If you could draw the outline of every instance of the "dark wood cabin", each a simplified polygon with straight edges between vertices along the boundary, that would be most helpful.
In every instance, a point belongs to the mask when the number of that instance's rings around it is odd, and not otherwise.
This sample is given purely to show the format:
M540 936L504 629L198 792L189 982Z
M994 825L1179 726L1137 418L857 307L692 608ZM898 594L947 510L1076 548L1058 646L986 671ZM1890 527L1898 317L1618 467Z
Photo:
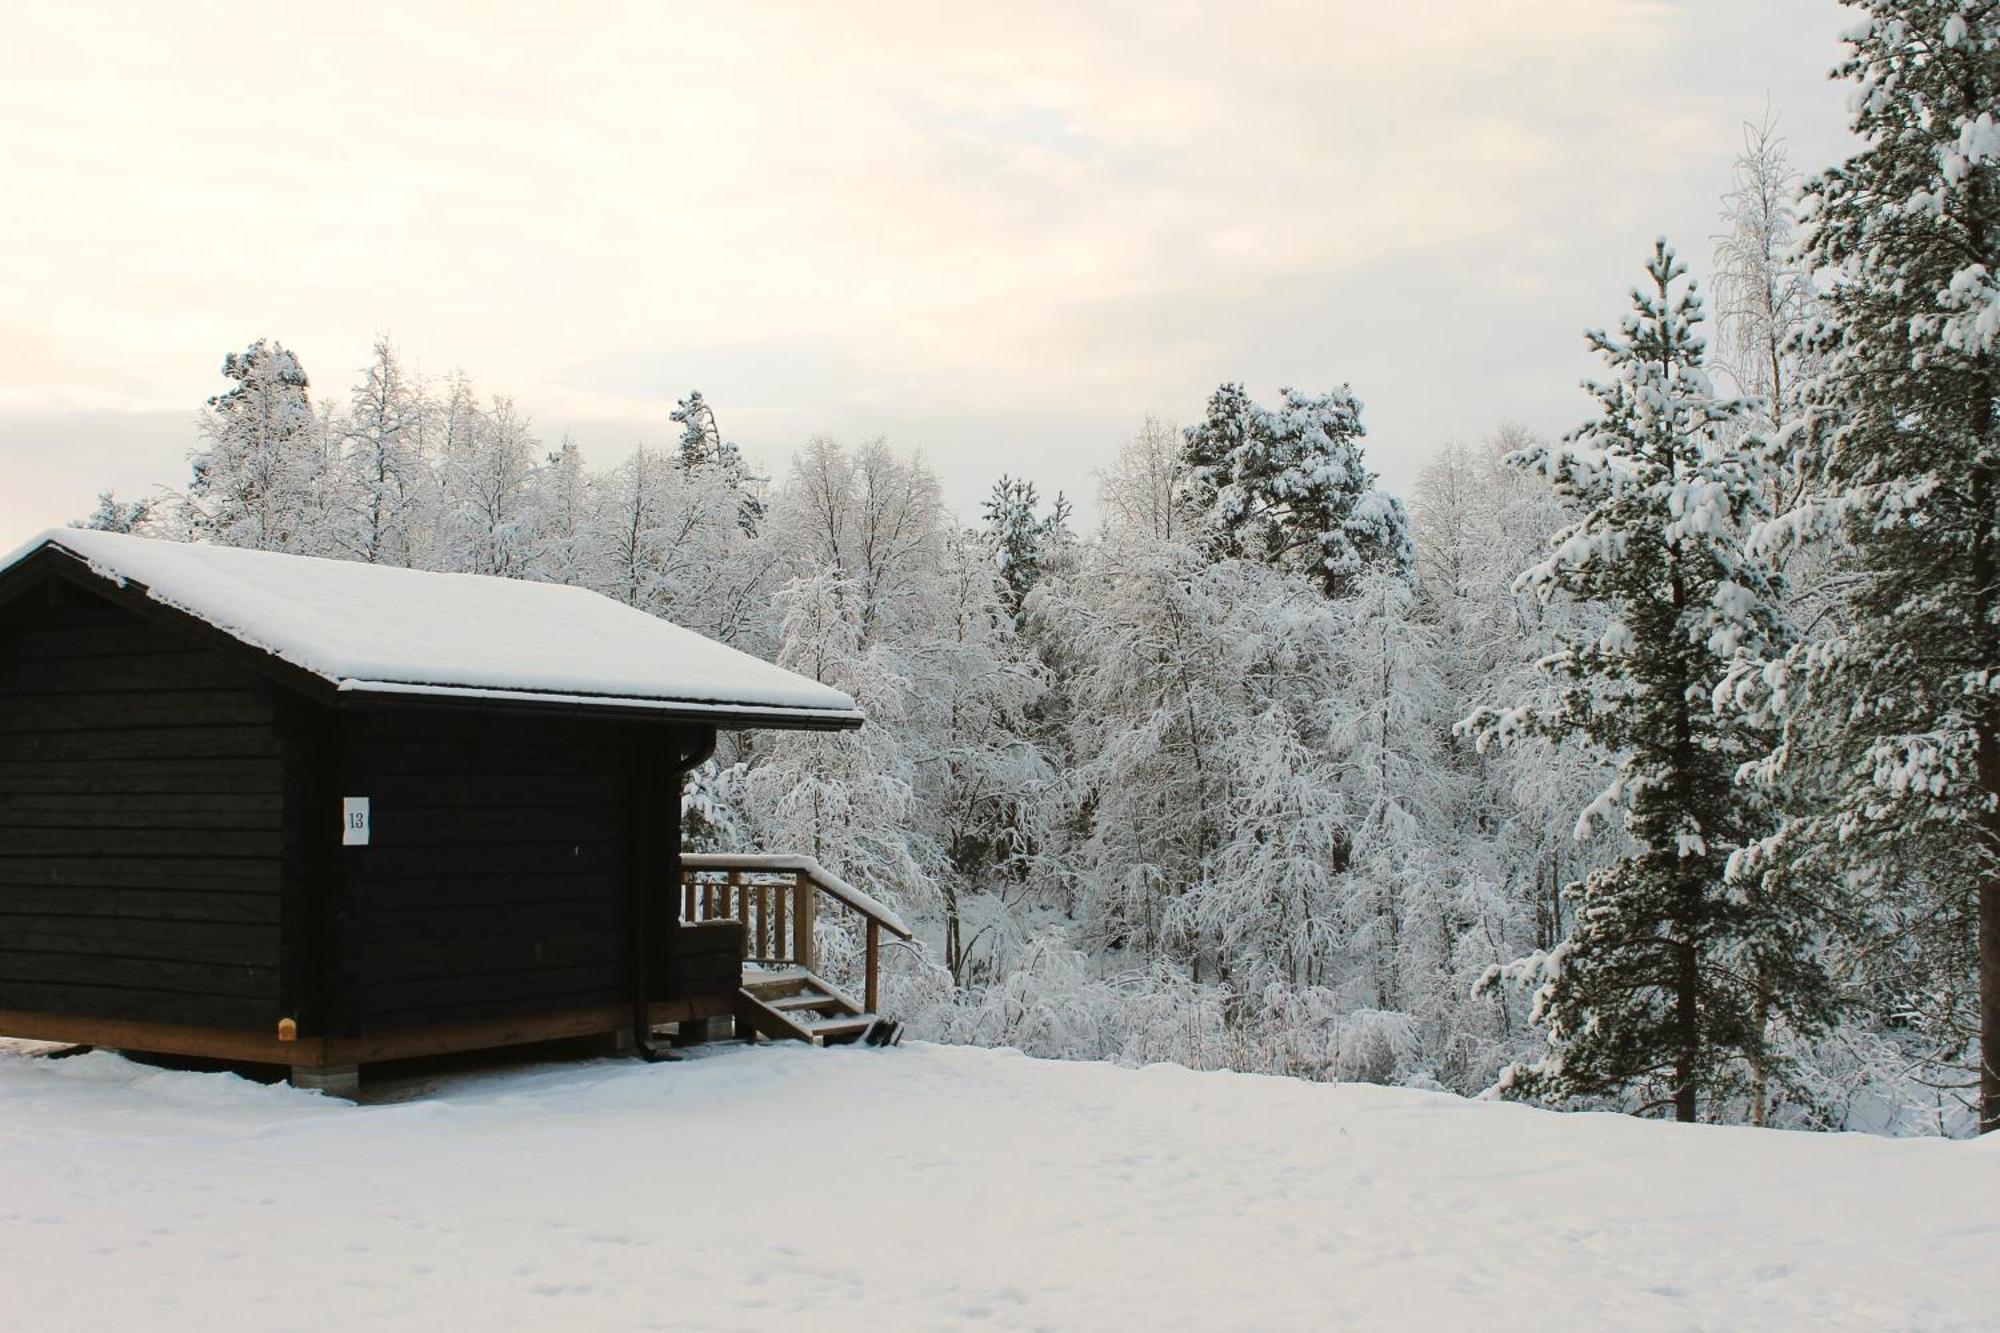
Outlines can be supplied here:
M891 1033L875 1011L880 933L909 937L894 914L800 856L682 857L678 799L684 775L712 752L718 727L849 728L862 720L846 695L583 590L70 531L49 533L0 566L0 1034L285 1066L299 1084L345 1089L367 1062L596 1034L650 1058L662 1026L687 1039L726 1019L742 1034L827 1041ZM854 913L867 942L864 1001L828 983L814 971L813 922L821 905Z

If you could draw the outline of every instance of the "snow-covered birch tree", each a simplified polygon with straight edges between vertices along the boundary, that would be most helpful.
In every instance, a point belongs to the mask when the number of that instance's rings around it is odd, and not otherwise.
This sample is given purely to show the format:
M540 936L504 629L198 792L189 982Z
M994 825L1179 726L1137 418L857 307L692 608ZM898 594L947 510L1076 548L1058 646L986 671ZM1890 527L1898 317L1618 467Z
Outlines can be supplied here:
M411 565L418 555L414 534L422 507L429 499L423 452L425 401L420 388L405 370L399 355L386 338L377 338L361 381L354 389L342 437L341 494L345 504L338 544L343 553L365 562Z

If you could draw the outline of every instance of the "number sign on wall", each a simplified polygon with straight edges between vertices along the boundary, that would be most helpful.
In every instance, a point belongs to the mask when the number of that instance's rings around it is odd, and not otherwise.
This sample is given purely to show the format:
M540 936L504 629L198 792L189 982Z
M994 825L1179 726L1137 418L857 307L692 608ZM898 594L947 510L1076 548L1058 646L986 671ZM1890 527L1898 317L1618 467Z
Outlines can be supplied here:
M369 845L370 840L370 798L363 796L349 796L343 798L342 824L342 844L349 846Z

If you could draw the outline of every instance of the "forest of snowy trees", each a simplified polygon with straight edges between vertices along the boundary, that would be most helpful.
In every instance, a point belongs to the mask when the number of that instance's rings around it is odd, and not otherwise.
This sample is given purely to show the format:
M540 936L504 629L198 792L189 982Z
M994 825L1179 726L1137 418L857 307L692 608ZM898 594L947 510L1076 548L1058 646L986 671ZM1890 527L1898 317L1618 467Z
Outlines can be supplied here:
M105 497L91 525L312 555L581 584L849 691L871 719L859 733L730 736L685 797L696 846L809 852L922 924L920 946L889 957L889 1003L921 1035L1043 1053L1389 1082L1708 1120L1910 1133L1968 1133L1980 1124L1981 1049L2000 1050L2000 128L2000 9L1956 0L1882 0L1848 36L1857 155L1802 181L1769 123L1751 128L1723 204L1709 293L1667 243L1633 256L1637 286L1619 323L1587 337L1604 364L1579 428L1556 441L1514 427L1436 452L1404 499L1376 489L1357 394L1324 384L1262 401L1227 383L1177 425L1146 420L1103 471L1094 518L1022 478L999 477L978 515L952 515L919 453L815 437L766 478L749 465L699 392L662 414L662 441L598 469L464 376L422 381L385 340L350 391L331 392L275 341L230 354L184 488L137 504ZM1985 1118L2000 1118L2000 1079L1986 1069ZM854 942L823 941L837 968Z

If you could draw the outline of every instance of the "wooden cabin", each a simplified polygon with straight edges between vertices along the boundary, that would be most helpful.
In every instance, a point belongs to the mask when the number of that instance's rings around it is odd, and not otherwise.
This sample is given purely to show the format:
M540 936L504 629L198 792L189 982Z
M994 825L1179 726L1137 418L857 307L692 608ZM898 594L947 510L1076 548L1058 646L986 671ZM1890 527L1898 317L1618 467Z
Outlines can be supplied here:
M601 1034L618 1048L659 1059L662 1029L692 1040L727 1019L740 1035L831 1041L894 1036L876 1009L881 935L910 936L895 914L804 857L682 855L679 792L722 728L854 728L863 721L848 695L582 589L58 529L0 562L0 1034L289 1067L298 1084L348 1089L367 1062ZM814 928L821 911L852 912L868 947L861 998L825 982L815 967Z

